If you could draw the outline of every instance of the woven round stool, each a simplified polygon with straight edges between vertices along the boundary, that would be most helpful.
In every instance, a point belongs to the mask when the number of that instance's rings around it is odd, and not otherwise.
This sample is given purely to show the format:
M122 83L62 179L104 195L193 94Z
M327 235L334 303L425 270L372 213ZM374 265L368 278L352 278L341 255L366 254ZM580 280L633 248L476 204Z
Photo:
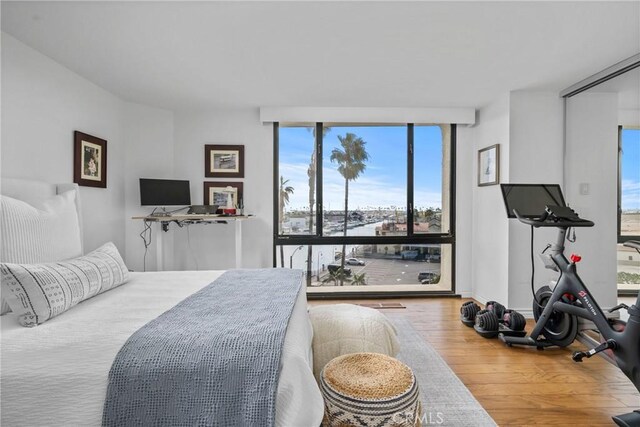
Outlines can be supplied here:
M419 426L421 414L418 386L414 374L410 368L396 359L386 355L374 353L355 353L336 357L327 364L322 371L320 387L324 398L325 408L324 426L338 427L349 426Z

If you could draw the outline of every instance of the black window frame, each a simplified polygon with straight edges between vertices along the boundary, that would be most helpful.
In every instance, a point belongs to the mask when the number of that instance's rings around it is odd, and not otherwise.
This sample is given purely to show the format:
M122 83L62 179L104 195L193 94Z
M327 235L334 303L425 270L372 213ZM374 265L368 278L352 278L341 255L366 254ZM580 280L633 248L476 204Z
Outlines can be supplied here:
M315 122L315 146L316 154L315 158L316 166L315 207L316 230L315 234L299 234L283 235L279 233L279 136L280 122L273 122L273 129L273 266L277 268L277 247L281 245L289 246L312 245L330 245L353 244L357 245L372 244L450 244L452 249L451 268L451 291L431 291L427 290L384 292L381 296L431 295L454 296L456 288L456 277L455 273L456 257L455 227L456 223L456 161L457 129L456 124L448 124L450 128L449 191L449 230L445 233L414 233L414 157L414 127L426 125L410 123L404 124L407 128L407 236L323 236L323 227L318 225L323 223L322 193L323 189L322 165L323 155L323 122ZM324 298L339 297L343 298L358 297L376 297L375 292L360 291L356 292L324 293L313 297ZM376 125L374 122L366 125Z

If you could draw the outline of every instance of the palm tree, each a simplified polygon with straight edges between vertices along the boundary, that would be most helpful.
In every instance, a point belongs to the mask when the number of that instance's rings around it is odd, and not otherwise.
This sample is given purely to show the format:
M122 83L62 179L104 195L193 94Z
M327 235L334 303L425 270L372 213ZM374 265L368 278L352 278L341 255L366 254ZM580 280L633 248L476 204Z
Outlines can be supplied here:
M361 138L352 133L347 133L344 137L337 135L343 149L335 148L331 151L330 161L338 163L338 172L345 178L345 200L344 223L344 236L347 236L349 182L357 179L366 168L365 162L370 158L365 148L366 142ZM343 243L341 262L341 268L344 268L345 263L346 245Z
M312 153L310 163L307 171L309 187L309 232L313 234L314 215L315 197L316 171L316 151L315 149L316 145L314 142L314 149ZM308 244L307 265L307 285L311 286L311 263L313 252L313 246ZM307 128L313 135L316 140L316 126L309 128ZM323 127L322 133L323 137L332 129L329 127ZM322 224L318 224L317 226L322 226Z
M314 219L315 193L315 187L316 179L315 181L316 169L316 152L314 148L309 166L307 171L309 190L309 233L312 233L313 229ZM307 262L307 285L311 286L311 263L313 252L312 245L308 245ZM312 131L315 138L315 126Z
M334 286L338 286L338 284L342 285L343 281L350 281L352 280L345 272L343 268L339 268L332 271L330 270L328 275L323 278L322 283L326 283L333 282Z
M366 276L365 278L366 273L359 273L361 274L355 273L353 277L352 285L366 285Z
M285 206L289 203L289 196L294 193L294 188L286 185L290 180L285 180L281 175L280 180L279 205L280 214L279 219L280 228L279 232L282 233L283 224L284 220L284 210ZM280 251L281 267L284 268L284 254L283 245L280 245Z

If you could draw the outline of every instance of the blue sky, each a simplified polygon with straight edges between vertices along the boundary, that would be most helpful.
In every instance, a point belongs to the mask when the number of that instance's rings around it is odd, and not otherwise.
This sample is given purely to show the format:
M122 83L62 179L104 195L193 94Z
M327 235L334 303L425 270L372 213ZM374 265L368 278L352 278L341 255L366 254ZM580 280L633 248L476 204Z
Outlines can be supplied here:
M386 208L406 209L407 170L407 126L369 127L341 126L332 128L324 137L323 184L325 209L338 210L344 209L344 180L337 170L337 164L330 162L330 154L333 148L340 148L340 143L337 136L343 136L348 132L354 133L365 141L369 159L365 170L357 180L349 183L349 209ZM441 207L442 181L442 163L441 132L439 126L416 126L414 133L415 160L414 177L415 186L414 191L415 204L416 208ZM289 180L288 184L294 188L294 194L290 196L289 210L308 206L308 186L307 169L313 150L313 134L306 128L294 128L280 127L280 175Z
M622 210L635 210L640 209L640 129L623 129L622 134L622 149L623 151L621 169L622 205Z
M350 183L349 205L351 209L374 207L405 209L406 202L406 126L334 127L324 137L324 175L325 209L339 210L344 208L344 180L337 171L337 165L329 161L331 150L340 145L337 136L351 132L364 139L370 157L365 171L356 181ZM441 207L442 166L441 133L439 126L416 126L414 131L415 151L415 208ZM294 189L294 194L290 196L289 209L300 209L308 206L308 188L307 169L313 150L314 138L310 128L297 128L280 127L280 173ZM640 210L640 129L624 129L622 136L623 155L622 160L622 210Z

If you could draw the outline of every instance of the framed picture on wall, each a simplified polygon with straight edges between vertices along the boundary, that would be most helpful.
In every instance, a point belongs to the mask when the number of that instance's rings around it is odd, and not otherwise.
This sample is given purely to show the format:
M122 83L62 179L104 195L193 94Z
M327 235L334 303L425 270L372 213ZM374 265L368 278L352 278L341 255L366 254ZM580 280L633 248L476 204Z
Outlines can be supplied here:
M205 145L205 177L230 178L244 178L244 145Z
M205 205L216 205L220 208L224 208L229 206L233 208L237 208L243 205L243 182L204 182L204 195L203 200Z
M78 131L74 131L74 182L81 186L107 188L107 141L103 139Z
M478 186L484 186L497 185L499 182L499 144L495 144L478 151Z

